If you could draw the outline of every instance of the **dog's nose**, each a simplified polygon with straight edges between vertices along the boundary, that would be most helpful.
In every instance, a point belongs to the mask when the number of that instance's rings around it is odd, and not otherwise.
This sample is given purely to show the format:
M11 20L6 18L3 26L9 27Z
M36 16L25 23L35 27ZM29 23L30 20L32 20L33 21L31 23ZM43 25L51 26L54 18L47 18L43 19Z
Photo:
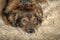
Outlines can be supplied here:
M26 29L26 32L29 33L34 33L36 31L32 28L30 29Z

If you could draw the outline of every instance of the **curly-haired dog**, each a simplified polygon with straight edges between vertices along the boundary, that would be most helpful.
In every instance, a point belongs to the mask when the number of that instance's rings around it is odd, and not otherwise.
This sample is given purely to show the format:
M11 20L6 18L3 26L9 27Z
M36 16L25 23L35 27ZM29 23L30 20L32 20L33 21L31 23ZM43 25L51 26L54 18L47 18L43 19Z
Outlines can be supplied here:
M2 12L2 14L1 14L4 21L6 25L10 25L14 27L20 27L25 31L28 33L34 33L36 28L38 28L38 24L39 26L42 22L42 17L43 15L41 7L39 4L40 1L38 0L6 0L6 4Z

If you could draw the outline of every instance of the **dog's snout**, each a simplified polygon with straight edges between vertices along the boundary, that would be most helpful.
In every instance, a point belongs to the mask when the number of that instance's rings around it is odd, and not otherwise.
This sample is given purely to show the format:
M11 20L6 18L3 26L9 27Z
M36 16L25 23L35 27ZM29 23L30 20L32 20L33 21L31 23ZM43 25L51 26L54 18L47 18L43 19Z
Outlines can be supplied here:
M34 33L36 31L32 28L30 29L26 29L26 32L29 33Z

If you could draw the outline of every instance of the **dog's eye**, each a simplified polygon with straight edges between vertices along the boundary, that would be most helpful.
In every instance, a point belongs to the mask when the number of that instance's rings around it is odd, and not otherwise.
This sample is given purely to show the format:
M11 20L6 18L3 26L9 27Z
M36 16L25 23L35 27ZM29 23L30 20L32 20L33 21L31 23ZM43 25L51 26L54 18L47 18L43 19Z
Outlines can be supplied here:
M21 22L22 22L23 25L26 25L28 21L28 19L26 18L22 18Z
M36 18L33 19L33 24L37 24L38 22Z

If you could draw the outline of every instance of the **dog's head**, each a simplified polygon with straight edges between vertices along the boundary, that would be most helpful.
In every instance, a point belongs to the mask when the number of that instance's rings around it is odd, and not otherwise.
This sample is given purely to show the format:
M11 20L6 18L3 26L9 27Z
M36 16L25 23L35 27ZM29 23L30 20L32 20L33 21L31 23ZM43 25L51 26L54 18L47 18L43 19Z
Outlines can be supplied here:
M38 15L31 13L33 14L28 13L26 15L25 13L25 17L23 14L20 24L19 22L19 27L20 25L23 29L24 30L29 33L31 33L35 32L35 29L39 27L37 26L40 25L42 21L41 17L38 16Z

